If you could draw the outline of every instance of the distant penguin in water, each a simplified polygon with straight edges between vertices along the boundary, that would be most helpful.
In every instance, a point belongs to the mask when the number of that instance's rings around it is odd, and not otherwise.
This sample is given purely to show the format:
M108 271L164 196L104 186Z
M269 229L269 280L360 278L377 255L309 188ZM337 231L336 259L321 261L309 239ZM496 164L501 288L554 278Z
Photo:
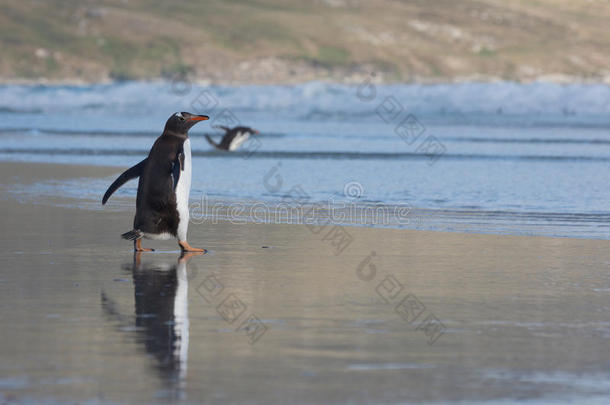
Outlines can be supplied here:
M191 247L187 241L187 231L189 220L189 197L191 182L191 151L188 130L198 122L208 120L209 116L192 114L185 112L177 112L167 120L163 134L156 140L149 153L148 157L119 176L109 187L101 201L104 205L111 195L128 180L139 177L134 224L133 230L120 235L125 239L134 241L134 251L153 251L141 247L141 238L165 240L175 236L182 251L201 252L206 250Z
M229 128L225 126L215 126L213 128L222 130L226 132L219 144L213 141L210 136L206 134L205 136L208 142L214 147L219 150L234 151L240 147L243 143L247 141L252 134L259 134L259 131L253 129L248 127L239 126L233 128Z

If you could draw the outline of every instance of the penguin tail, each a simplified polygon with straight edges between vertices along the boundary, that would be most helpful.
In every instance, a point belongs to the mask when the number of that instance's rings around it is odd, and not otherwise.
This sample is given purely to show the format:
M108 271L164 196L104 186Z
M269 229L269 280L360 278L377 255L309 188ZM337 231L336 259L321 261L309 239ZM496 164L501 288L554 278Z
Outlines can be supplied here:
M209 144L213 146L214 148L219 149L220 149L220 145L214 142L214 140L208 135L206 134L204 135Z
M131 240L134 241L142 238L143 237L143 233L141 231L137 230L132 230L130 231L125 233L121 235L122 238L127 240Z

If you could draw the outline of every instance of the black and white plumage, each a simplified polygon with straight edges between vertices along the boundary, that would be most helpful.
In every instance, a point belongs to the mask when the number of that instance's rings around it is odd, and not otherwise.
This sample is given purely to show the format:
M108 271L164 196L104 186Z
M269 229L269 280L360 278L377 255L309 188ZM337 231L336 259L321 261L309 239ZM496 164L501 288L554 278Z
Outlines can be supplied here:
M226 131L220 143L216 143L207 133L205 136L208 142L214 147L219 150L233 151L237 150L240 146L248 140L251 135L256 134L260 132L249 127L240 126L232 128L224 126L214 126L214 128Z
M136 250L147 250L141 248L140 243L141 238L156 239L168 239L175 236L183 250L202 251L201 249L192 249L186 240L189 217L188 205L191 181L191 151L188 130L198 122L209 119L206 115L196 115L185 112L173 114L168 120L163 133L155 142L150 151L148 157L126 171L117 178L107 190L102 200L104 205L111 195L128 180L139 177L134 226L132 230L121 235L124 239L133 240Z

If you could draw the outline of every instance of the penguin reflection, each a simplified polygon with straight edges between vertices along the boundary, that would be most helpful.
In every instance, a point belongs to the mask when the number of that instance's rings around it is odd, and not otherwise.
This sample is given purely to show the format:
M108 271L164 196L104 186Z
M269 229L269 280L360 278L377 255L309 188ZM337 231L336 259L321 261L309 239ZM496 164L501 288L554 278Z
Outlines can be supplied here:
M182 255L176 263L141 261L141 252L135 252L133 265L124 266L131 269L134 284L135 306L135 323L137 340L144 345L145 351L156 359L156 368L160 375L161 379L169 385L170 395L176 397L186 378L189 338L187 264L191 257L203 254L193 252ZM106 311L114 315L118 315L109 299L103 296L103 300Z

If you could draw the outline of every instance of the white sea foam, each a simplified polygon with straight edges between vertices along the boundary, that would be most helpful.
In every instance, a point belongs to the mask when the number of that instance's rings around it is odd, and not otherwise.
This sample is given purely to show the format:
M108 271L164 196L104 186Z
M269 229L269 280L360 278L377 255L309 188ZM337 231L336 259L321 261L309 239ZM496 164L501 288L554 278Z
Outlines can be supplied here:
M40 86L6 85L0 86L0 111L39 114L60 113L70 115L85 112L123 116L130 115L133 121L146 116L148 122L163 120L176 111L188 111L212 113L228 109L236 114L253 113L271 118L279 114L304 118L312 117L328 119L374 118L375 108L389 97L398 101L405 110L414 114L447 117L462 119L466 116L485 116L500 117L523 116L522 125L532 124L536 117L561 122L590 123L594 121L604 124L610 124L610 86L603 84L570 84L540 83L520 84L509 82L485 83L389 85L377 86L374 99L370 100L359 96L359 87L315 82L292 86L189 86L184 90L170 83L156 82L151 83L129 82L125 83L83 86ZM111 122L105 122L111 130L116 125ZM126 122L122 127L130 127Z

